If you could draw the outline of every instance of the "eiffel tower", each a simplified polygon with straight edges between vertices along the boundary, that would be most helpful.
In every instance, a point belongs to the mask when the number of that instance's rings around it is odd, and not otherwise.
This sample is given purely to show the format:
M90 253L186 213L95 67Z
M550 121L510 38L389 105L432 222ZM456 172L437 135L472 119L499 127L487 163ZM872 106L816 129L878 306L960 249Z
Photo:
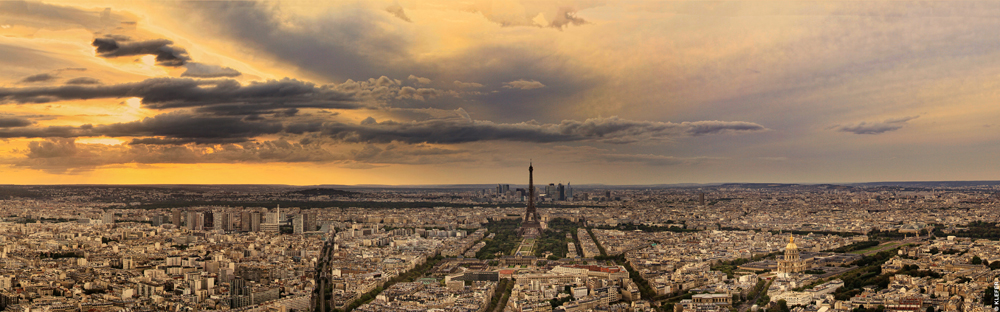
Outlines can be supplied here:
M533 167L529 162L529 200L525 215L524 216L521 227L519 230L519 235L524 238L537 238L541 232L540 218L538 213L534 204L535 194L533 183Z

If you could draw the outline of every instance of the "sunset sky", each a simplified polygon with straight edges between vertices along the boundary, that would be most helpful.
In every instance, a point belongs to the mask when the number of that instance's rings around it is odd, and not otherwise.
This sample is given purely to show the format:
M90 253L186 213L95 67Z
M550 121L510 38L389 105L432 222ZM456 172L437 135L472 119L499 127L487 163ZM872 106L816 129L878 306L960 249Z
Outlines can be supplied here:
M1000 180L1000 2L738 1L733 2L633 1L304 1L260 2L88 1L0 2L0 184L129 183L404 184L525 183L528 160L534 162L536 182L627 184L735 182L781 182L800 183L939 180Z

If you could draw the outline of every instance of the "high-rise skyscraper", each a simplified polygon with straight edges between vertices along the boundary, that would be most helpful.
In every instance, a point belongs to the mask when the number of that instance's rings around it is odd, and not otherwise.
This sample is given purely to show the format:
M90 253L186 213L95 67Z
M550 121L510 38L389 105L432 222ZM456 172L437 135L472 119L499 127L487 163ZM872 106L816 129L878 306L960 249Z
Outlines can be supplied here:
M208 230L210 229L214 229L215 227L215 222L214 213L211 211L207 211L203 213L204 215L204 229Z
M302 214L298 214L293 217L293 233L296 234L302 234L304 231L304 215Z
M236 226L238 223L239 219L237 213L233 212L226 212L226 217L224 222L225 226L224 230L227 231L236 231L240 229Z
M214 211L212 214L212 229L215 230L225 230L226 214L226 212L222 211Z
M187 215L186 227L190 230L195 231L199 231L204 230L205 222L205 215L201 212L189 211Z
M304 213L304 221L303 225L304 227L304 231L316 231L317 229L317 225L316 214L314 213Z
M558 200L562 201L566 200L565 186L561 183L559 183L557 187L558 191Z
M217 230L230 231L227 227L229 221L228 216L229 218L229 213L224 211L215 211L213 215L214 220L213 221L213 230Z
M522 237L529 238L535 238L539 236L541 231L540 218L534 203L535 197L533 182L533 166L529 163L529 202L526 211L519 233Z
M568 182L566 188L566 200L573 200L574 198L573 194L573 190L570 182Z
M172 212L172 217L171 221L174 226L178 228L182 226L182 219L181 221L182 215L182 210L178 208L174 208Z
M261 231L261 219L262 215L259 211L255 211L250 214L250 231L254 232L258 232Z
M250 232L252 229L252 224L251 220L252 216L250 212L245 210L241 213L240 223L241 225L241 231L246 232Z

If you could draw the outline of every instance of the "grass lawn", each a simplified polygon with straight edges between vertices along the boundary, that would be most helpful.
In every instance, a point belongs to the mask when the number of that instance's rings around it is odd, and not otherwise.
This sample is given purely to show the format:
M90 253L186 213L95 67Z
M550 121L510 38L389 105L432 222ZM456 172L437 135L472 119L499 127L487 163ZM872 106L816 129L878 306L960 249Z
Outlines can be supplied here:
M867 254L894 248L902 243L898 242L891 242L893 243L889 243L882 245L874 246L866 249L853 251L852 251L848 253L855 254Z

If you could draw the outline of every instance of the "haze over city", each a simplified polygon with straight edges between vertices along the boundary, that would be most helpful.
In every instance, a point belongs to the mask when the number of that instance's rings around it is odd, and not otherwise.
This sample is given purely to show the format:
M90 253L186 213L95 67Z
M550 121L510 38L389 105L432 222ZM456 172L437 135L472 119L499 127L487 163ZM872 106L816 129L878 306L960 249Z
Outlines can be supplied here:
M0 0L0 312L234 311L249 312L1000 312L1000 104L1000 2L948 1L377 0L290 1Z
M1000 66L1000 7L993 2L809 2L787 1L717 2L641 1L277 1L271 2L5 1L0 4L0 168L4 183L19 184L384 184L389 185L523 183L523 167L532 159L543 181L634 185L670 183L755 182L825 183L887 181L994 180L1000 175L996 104Z

